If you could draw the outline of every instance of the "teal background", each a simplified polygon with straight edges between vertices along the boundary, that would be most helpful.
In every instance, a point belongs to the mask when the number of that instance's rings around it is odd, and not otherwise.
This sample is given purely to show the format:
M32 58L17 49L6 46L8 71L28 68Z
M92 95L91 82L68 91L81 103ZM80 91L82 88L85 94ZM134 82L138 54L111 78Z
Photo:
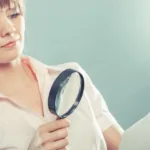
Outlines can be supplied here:
M100 90L106 101L110 110L115 117L124 129L125 129L144 116L150 111L150 85L149 81L150 77L150 1L148 0L71 0L46 0L42 1L32 0L30 1L26 1L26 30L25 53L34 57L49 65L53 65L72 61L77 62L84 68L91 78L98 89Z

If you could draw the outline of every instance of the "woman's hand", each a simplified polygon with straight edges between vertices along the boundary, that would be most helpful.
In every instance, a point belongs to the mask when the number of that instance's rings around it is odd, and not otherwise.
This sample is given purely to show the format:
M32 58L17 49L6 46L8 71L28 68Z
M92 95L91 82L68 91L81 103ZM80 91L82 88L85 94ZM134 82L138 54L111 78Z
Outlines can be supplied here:
M29 150L66 150L66 146L68 145L68 138L67 140L68 133L67 128L70 126L69 121L68 121L65 119L60 119L62 120L57 120L53 122L48 123L41 125L37 131L36 135L35 136L31 142L30 147L29 145Z

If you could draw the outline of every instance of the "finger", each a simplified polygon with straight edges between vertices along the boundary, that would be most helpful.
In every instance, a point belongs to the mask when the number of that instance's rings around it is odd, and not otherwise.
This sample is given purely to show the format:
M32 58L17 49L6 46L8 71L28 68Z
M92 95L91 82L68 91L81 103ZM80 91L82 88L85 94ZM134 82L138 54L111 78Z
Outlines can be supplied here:
M59 149L57 150L62 149L66 148L66 147L69 143L68 144L68 139L61 139L61 140L54 142L50 143L52 142L44 144L43 147L47 150L56 150Z
M60 119L62 120L57 120L53 122L47 123L41 126L40 128L40 132L43 133L48 132L52 132L62 128L69 127L70 125L69 121L66 119Z
M46 133L41 136L43 142L42 143L44 144L48 142L52 142L62 139L66 138L68 136L68 132L67 128L62 128L64 129L60 129L50 133Z

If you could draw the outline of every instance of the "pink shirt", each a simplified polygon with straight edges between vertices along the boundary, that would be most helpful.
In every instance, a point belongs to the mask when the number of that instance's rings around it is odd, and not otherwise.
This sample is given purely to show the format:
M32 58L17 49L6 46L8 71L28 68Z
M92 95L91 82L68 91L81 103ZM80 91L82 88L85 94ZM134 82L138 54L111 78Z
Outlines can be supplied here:
M26 56L22 57L22 62L28 65L32 70L38 79L38 83L42 98L44 117L28 109L13 102L8 98L1 94L0 97L0 150L28 150L26 149L33 150L43 150L35 146L38 145L37 138L40 142L40 137L38 137L37 130L39 126L47 122L55 120L57 118L52 114L51 114L48 108L47 101L48 103L48 96L50 87L60 72L68 68L71 68L80 71L84 75L85 81L85 91L82 99L77 110L70 116L67 118L71 121L71 125L69 129L69 143L68 150L106 150L106 147L102 132L108 129L112 124L117 123L113 116L111 115L101 94L95 87L88 76L82 68L78 64L73 62L69 63L62 64L55 66L48 66L38 61L33 58Z

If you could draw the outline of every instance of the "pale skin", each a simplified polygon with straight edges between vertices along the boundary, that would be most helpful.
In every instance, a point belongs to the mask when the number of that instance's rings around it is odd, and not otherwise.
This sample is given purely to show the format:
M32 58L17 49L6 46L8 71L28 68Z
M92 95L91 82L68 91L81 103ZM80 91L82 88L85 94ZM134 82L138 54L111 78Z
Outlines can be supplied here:
M31 72L27 67L22 65L20 58L23 50L24 40L25 22L23 14L20 14L19 8L17 11L13 9L9 10L5 7L4 9L0 8L0 84L0 92L5 95L11 98L12 100L15 99L17 103L22 105L41 115L43 115L41 100L37 83ZM50 122L39 127L39 132L42 139L42 146L47 150L65 150L69 142L67 138L68 134L67 128L71 125L65 118L61 120L57 120L53 122ZM108 150L117 150L121 139L122 131L121 127L115 126L115 125L103 132L103 134L107 144ZM2 47L11 40L16 41L16 46L12 48L8 49ZM12 8L14 8L13 5L12 3ZM20 92L18 92L18 87L19 89ZM22 0L19 1L22 2ZM32 88L32 93L31 91Z

